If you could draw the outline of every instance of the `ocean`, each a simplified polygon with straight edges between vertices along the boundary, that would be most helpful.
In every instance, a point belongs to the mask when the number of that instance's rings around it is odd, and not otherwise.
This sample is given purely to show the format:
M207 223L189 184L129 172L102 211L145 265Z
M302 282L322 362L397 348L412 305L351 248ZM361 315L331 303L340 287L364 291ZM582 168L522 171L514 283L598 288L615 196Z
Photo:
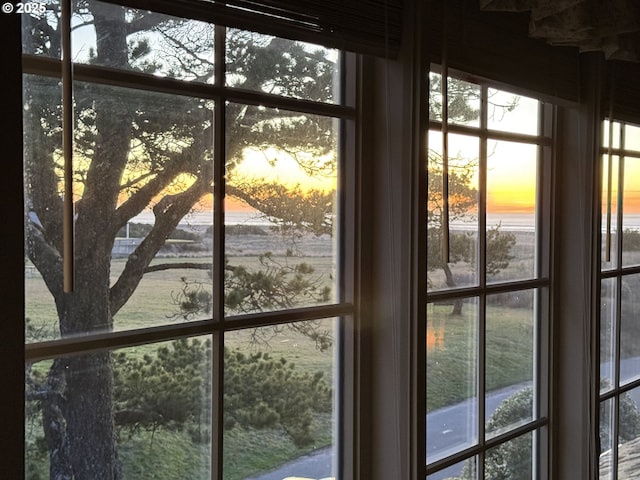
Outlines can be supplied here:
M487 226L494 226L500 224L503 231L534 231L535 217L533 213L488 213L487 218ZM225 225L245 225L268 226L273 224L261 213L254 211L226 211L225 216ZM213 215L211 211L202 211L189 213L181 222L181 226L207 226L213 224ZM640 213L629 213L624 216L624 228L640 229ZM154 223L154 214L148 210L131 219L132 223ZM476 222L452 222L451 227L460 230L474 230L478 227ZM602 225L607 223L603 214ZM615 226L615 214L612 221Z
M258 212L246 211L227 211L225 214L225 224L230 225L245 225L268 226L272 224L265 216ZM181 226L208 226L213 224L213 212L209 211L191 212L183 218L180 223ZM131 219L131 223L143 223L150 224L154 223L155 218L152 212L148 211L144 211L135 217Z

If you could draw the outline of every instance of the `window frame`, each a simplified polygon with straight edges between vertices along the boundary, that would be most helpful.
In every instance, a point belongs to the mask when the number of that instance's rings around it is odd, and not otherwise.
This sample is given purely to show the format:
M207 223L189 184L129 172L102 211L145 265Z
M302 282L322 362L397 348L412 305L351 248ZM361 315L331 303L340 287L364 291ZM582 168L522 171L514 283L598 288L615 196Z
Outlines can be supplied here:
M428 112L422 115L424 126L422 131L438 131L443 135L458 133L479 139L478 232L478 271L475 285L417 292L418 302L422 307L418 314L418 321L426 325L427 321L426 304L466 298L478 298L476 374L479 380L477 386L477 440L473 445L429 463L425 459L418 464L425 466L419 469L418 478L424 478L471 458L477 458L477 476L484 479L484 454L490 449L527 433L532 433L533 478L548 478L550 474L550 425L551 361L552 231L554 141L556 107L530 91L461 71L431 64L428 71L442 75L443 69L451 77L477 84L481 92L479 125L471 127L446 122L446 111L441 112L443 117L436 121L428 118ZM537 159L536 224L536 257L533 276L528 280L505 281L487 284L485 259L487 223L486 218L487 207L485 186L487 166L487 143L491 140L517 142L538 147ZM533 377L534 387L533 419L515 428L485 440L485 423L488 417L478 414L485 411L485 359L486 299L488 295L526 289L534 291L534 370ZM538 135L528 135L494 130L487 128L487 91L491 88L528 96L539 101ZM427 231L426 195L420 204L422 212L418 220L420 231ZM426 362L426 341L418 343L418 361ZM419 161L425 165L429 141L425 139ZM426 440L426 422L418 422L418 436ZM418 418L427 418L426 405L419 402ZM421 188L426 191L427 167L423 166ZM425 265L416 269L426 277L426 253L422 253ZM426 379L423 387L418 388L418 395L426 393ZM421 326L420 332L426 335L426 328ZM424 91L429 92L428 81ZM428 92L420 98L429 98ZM422 248L426 249L426 240Z
M222 479L223 453L223 407L224 343L225 333L245 329L280 325L292 322L335 318L337 326L335 349L338 353L335 383L339 400L335 410L336 429L334 445L339 472L353 472L354 449L345 440L357 436L352 427L355 414L356 381L354 371L357 360L354 346L358 336L360 285L358 249L360 241L359 221L361 204L357 182L360 172L357 141L360 115L356 84L360 81L358 55L342 50L339 63L341 96L336 103L324 103L244 90L225 85L225 26L215 24L216 50L215 83L207 84L158 77L95 65L73 64L73 80L211 100L215 102L215 132L213 150L215 162L214 185L224 185L225 154L224 149L225 104L231 102L264 106L334 118L340 121L338 137L337 232L339 238L336 250L339 281L335 287L340 293L330 304L228 316L224 312L224 285L222 281L224 264L224 193L222 188L214 188L214 271L213 309L210 319L129 330L99 333L24 344L22 362L30 363L70 355L109 350L203 335L211 335L213 359L212 385L214 393L212 400L212 428L216 432L211 441L211 478ZM71 68L70 62L24 54L21 58L22 68L17 74L61 78L61 71ZM103 0L107 4L135 6L136 2ZM24 392L24 377L21 376L21 399ZM186 12L181 18L197 18ZM18 138L21 153L23 142ZM24 339L24 324L20 328Z
M612 415L610 419L612 443L610 462L610 478L617 480L619 471L619 452L621 443L618 439L620 427L620 396L640 387L640 375L627 381L621 380L621 341L623 280L629 276L640 276L640 264L624 265L624 182L626 161L630 158L640 163L640 152L626 148L625 141L625 126L630 125L636 127L640 126L640 122L632 122L611 118L611 112L601 120L599 154L595 163L599 170L598 176L599 180L596 229L596 284L598 301L602 303L603 293L603 283L610 280L614 284L612 288L613 310L613 337L611 347L613 385L604 392L599 384L602 378L601 362L602 342L602 308L596 308L594 313L597 344L595 351L597 358L596 365L597 377L600 381L594 381L594 395L597 400L597 418L594 435L597 439L598 451L595 460L597 464L597 478L600 478L600 458L603 454L600 435L602 405L612 400ZM612 157L617 157L617 176L614 189L616 195L604 211L604 191L610 192L611 183L613 174L610 168L613 164ZM610 219L613 215L609 208L615 208L615 229L611 229ZM615 252L605 252L609 248L613 248L610 239L614 234ZM611 134L618 134L618 146L613 145ZM604 262L611 263L608 267L604 267ZM605 175L605 165L610 162ZM603 215L609 219L603 223Z

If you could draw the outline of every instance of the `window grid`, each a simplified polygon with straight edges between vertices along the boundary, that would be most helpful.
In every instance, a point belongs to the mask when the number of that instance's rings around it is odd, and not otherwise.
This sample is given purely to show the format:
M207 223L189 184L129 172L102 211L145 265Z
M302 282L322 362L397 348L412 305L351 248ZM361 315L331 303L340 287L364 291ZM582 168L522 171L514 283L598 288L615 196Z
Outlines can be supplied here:
M548 424L547 411L548 346L549 278L550 232L550 164L552 140L552 106L539 103L539 123L537 136L488 129L488 91L492 84L458 71L450 73L451 77L479 84L481 89L480 122L478 128L447 122L446 109L442 108L443 118L428 121L429 131L440 131L444 136L457 133L479 138L478 239L477 285L435 290L426 292L426 304L474 298L478 298L478 337L477 342L479 350L477 374L480 380L478 384L477 439L473 445L426 464L424 474L426 478L451 466L475 459L476 478L485 478L485 455L490 449L527 434L533 435L532 448L532 478L545 478L542 474L546 469L546 454L547 444L545 428ZM489 140L501 140L538 145L537 171L538 190L536 196L536 260L534 276L530 279L487 284L486 253L487 209L487 174L488 144ZM534 313L534 384L533 419L497 436L486 438L485 430L487 417L484 413L486 409L486 317L487 297L496 293L524 291L530 289L535 290ZM432 66L432 72L440 73L439 66ZM514 91L506 86L506 90Z
M124 331L99 333L89 336L68 338L35 343L25 345L26 360L35 361L67 354L73 352L86 352L97 349L132 346L149 341L159 341L164 338L198 335L204 333L212 333L226 329L250 328L260 325L273 325L298 320L310 320L337 315L342 316L354 313L352 299L339 300L334 304L261 313L226 316L222 313L224 292L217 292L216 313L211 320L144 328L129 332ZM115 85L152 92L159 92L215 99L222 105L226 102L246 102L290 109L295 105L298 112L320 114L336 117L348 122L356 117L354 107L317 104L308 109L310 102L282 98L267 94L236 92L232 87L202 86L202 94L193 91L191 83L112 71L103 67L84 65L74 65L74 79L100 84ZM60 61L24 55L23 73L28 74L58 77ZM213 241L218 243L215 258L224 257L223 221L224 215L221 201L214 208L214 228L218 228ZM222 137L214 142L216 153L221 156L224 152L224 131L218 127L215 132ZM223 167L216 174L216 185L224 185L224 162L218 161L216 166ZM220 127L224 125L224 108L215 108ZM218 262L218 267L214 269L214 275L220 276L224 262ZM341 254L339 258L346 269L353 267ZM224 198L224 194L219 187L213 190L220 200ZM216 317L225 319L226 326L217 325ZM340 226L344 230L350 223L343 222ZM213 283L219 288L224 284ZM344 158L348 154L344 153L339 157Z
M640 376L623 380L621 376L623 353L621 349L622 339L622 321L624 282L633 276L640 274L640 265L624 265L624 235L629 227L625 227L625 166L627 161L640 162L640 152L627 146L626 132L628 127L636 127L631 124L605 118L602 127L603 139L600 151L601 157L601 213L598 217L600 226L601 266L598 278L598 285L602 303L606 294L602 285L607 280L613 280L613 320L609 325L614 332L613 339L613 349L609 358L613 364L613 385L598 385L600 407L598 411L599 419L596 425L600 425L598 434L599 440L599 478L615 480L628 473L620 468L620 447L630 438L624 438L621 429L622 418L621 405L636 388L640 387ZM596 316L600 333L598 355L598 363L600 367L600 382L603 382L602 366L608 359L602 357L603 349L602 327L605 320L599 311ZM603 412L608 402L613 402L608 425L603 425ZM603 444L602 434L610 434L610 445ZM613 173L617 165L617 175ZM610 446L611 451L604 450Z
M203 335L212 335L213 372L212 385L216 392L212 396L212 408L213 436L211 460L211 478L222 479L223 451L224 338L226 332L311 320L336 318L338 329L336 348L341 357L350 355L342 342L347 341L340 333L346 322L352 323L355 312L354 302L355 288L352 282L356 278L353 245L357 237L354 222L346 221L346 217L354 218L357 205L352 185L355 175L350 175L348 185L342 173L338 175L337 233L338 237L337 266L339 281L335 284L339 294L335 301L325 305L290 308L282 310L224 316L224 268L225 248L224 225L224 193L223 188L225 176L225 104L233 102L277 108L335 118L340 122L338 148L338 168L353 170L355 143L345 138L353 132L357 114L353 101L354 82L345 82L347 71L352 81L355 56L343 52L340 63L342 96L349 100L334 104L283 97L268 93L252 92L225 86L225 27L215 26L215 83L211 85L158 77L93 65L73 64L73 80L124 87L150 92L159 92L214 100L215 130L213 148L215 161L214 188L213 306L211 319L118 331L104 332L25 344L25 361L29 363L71 355L123 348ZM23 54L23 74L60 78L62 61L48 58ZM348 386L342 386L343 373L338 370L336 384L341 400L348 399L351 394ZM336 411L337 416L349 415L349 410L341 402ZM337 418L336 425L348 425ZM338 452L338 463L344 461ZM338 444L343 433L338 431Z

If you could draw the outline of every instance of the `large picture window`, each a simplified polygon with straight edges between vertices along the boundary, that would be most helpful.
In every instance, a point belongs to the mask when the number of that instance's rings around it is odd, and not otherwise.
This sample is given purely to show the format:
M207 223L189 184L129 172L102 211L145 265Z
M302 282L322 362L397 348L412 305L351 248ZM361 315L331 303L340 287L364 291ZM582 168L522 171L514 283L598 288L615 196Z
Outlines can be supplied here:
M72 2L49 0L42 11L23 16L23 123L24 130L26 403L25 440L27 478L122 479L262 479L295 476L321 478L339 475L342 415L349 415L341 382L348 341L341 331L353 318L353 226L354 198L344 170L353 168L353 142L344 141L354 130L353 86L345 83L353 56L315 45L94 0Z
M601 206L601 266L599 278L600 290L600 321L599 442L599 478L614 480L633 477L639 469L636 454L640 438L640 414L636 406L640 403L640 326L638 322L640 307L637 294L640 282L640 126L609 119L603 122L601 161Z
M465 74L433 68L429 76L429 117L427 173L426 416L426 473L429 480L455 479L544 478L547 408L549 297L549 232L551 137L551 105Z

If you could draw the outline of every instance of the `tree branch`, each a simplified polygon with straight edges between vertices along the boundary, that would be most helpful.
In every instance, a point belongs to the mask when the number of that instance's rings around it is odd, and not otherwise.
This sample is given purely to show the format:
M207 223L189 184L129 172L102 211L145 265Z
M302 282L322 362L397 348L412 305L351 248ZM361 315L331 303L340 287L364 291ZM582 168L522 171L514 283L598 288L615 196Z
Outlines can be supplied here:
M181 173L188 173L201 176L199 169L210 170L212 162L202 160L206 147L205 142L201 140L182 151L174 153L167 152L169 159L153 178L121 204L115 211L113 228L115 233L132 218L144 210L151 202L157 196L168 186L175 177ZM211 126L207 126L198 136L199 140L209 138L212 134ZM200 159L194 162L194 158ZM212 182L212 176L208 181Z
M205 162L203 166L204 171L195 183L185 191L179 194L166 196L158 203L154 209L156 221L151 231L130 256L121 275L110 290L111 313L115 314L126 303L137 287L150 263L164 243L169 234L175 229L179 222L191 209L196 202L205 194L210 191L213 175L213 162Z
M163 23L172 20L173 17L158 13L145 13L145 14L132 21L126 25L127 36L143 31L151 31Z
M47 287L57 302L63 297L62 272L62 259L60 253L51 245L46 240L42 232L35 226L29 222L27 225L27 240L26 245L28 257L40 273Z

